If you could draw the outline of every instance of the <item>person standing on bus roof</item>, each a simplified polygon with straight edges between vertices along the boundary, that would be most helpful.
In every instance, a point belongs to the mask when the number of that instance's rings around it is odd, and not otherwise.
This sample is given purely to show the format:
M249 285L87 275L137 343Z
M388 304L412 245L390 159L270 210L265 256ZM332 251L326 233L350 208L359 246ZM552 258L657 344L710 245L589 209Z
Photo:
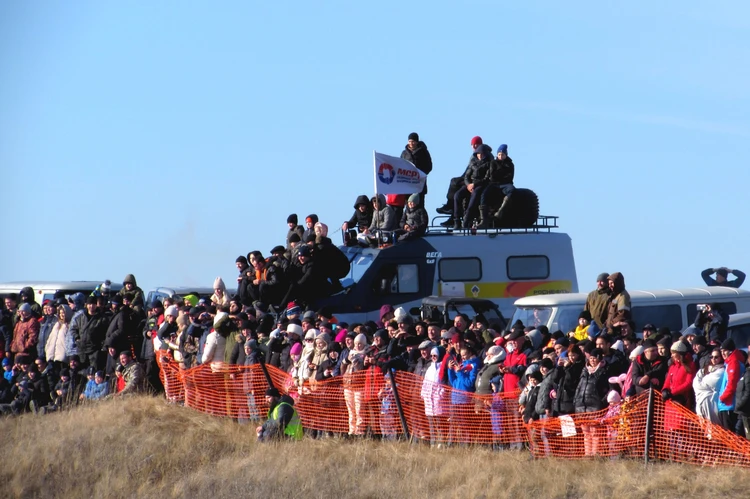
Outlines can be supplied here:
M607 315L608 303L610 295L610 290L608 284L609 273L600 273L597 278L597 288L589 293L586 300L584 311L589 312L592 320L596 322L600 329L604 327L607 319Z
M608 276L608 283L611 294L608 303L606 325L607 329L611 332L613 328L623 322L631 320L631 301L629 293L626 291L624 277L620 272L616 272Z
M720 286L738 288L743 284L746 277L745 273L736 269L729 269L725 267L718 268L707 268L700 274L707 286ZM727 278L729 274L733 274L737 278L731 281L730 282ZM714 279L710 276L715 273L717 277Z

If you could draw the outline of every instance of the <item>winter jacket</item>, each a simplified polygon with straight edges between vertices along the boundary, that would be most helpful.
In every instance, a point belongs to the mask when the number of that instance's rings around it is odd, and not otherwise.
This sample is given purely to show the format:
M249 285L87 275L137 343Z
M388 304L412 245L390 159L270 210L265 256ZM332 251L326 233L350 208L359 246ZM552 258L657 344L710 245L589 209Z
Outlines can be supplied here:
M288 230L286 237L286 248L287 250L291 250L291 246L290 239L292 235L297 234L301 240L304 234L304 227L298 224L295 228L291 229Z
M398 222L395 211L392 207L386 204L386 200L384 194L378 194L378 204L381 209L373 211L372 216L371 223L369 227L369 231L372 232L376 230L391 231L395 230L397 228Z
M79 351L86 354L90 354L101 350L108 330L109 322L104 314L98 313L92 316L85 312L71 322L70 333L76 340Z
M109 392L109 382L104 381L98 385L94 379L87 381L86 387L84 391L84 397L89 400L96 400L104 398Z
M504 365L510 370L504 374L504 393L512 393L519 389L519 382L527 367L527 362L526 355L516 350L508 353Z
M58 321L53 328L45 346L46 357L45 357L48 362L64 362L67 360L66 345L66 338L69 334L69 326L67 323Z
M470 402L472 398L464 392L473 392L475 389L476 378L481 365L479 358L475 357L463 361L459 370L448 369L448 380L453 390L451 396L451 403L455 405L460 404L466 404Z
M410 150L407 145L402 153L400 157L409 161L421 171L426 174L429 174L433 168L431 156L425 143L420 140L414 149L415 150Z
M426 231L429 224L429 220L427 212L420 206L416 206L413 210L407 206L404 210L399 227L404 228L407 224L410 228L410 232L415 233L418 235L423 235Z
M425 374L420 393L425 409L425 416L439 416L443 415L445 411L444 402L445 388L440 381L440 363L432 363L428 368Z
M361 195L357 197L354 206L354 212L351 218L347 222L349 229L361 229L370 226L372 222L373 210L370 200L366 195ZM360 211L357 206L363 204L367 207L364 212ZM381 206L385 206L384 202Z
M644 392L651 388L661 391L668 369L668 359L660 357L650 361L646 358L645 353L640 353L632 363L631 379L632 383L626 395L631 396ZM649 383L644 386L640 385L639 380L644 376L649 376ZM652 383L655 379L658 383Z
M114 348L119 355L119 352L130 348L131 338L139 337L138 330L138 325L134 315L129 307L122 307L114 316L107 326L106 331L104 335L103 346L107 348ZM133 341L135 348L140 342ZM141 349L134 350L140 353Z
M625 356L624 353L619 350L614 348L610 348L609 351L604 353L604 360L607 365L607 374L609 377L618 376L628 371L628 361Z
M226 339L220 335L215 331L211 331L208 335L205 345L201 360L203 364L210 364L213 372L222 370L224 365L224 360L226 345Z
M595 412L600 410L607 406L606 399L609 387L606 364L602 362L597 367L595 371L591 372L588 365L582 371L580 380L574 398L575 413Z
M550 395L552 390L556 389L555 378L555 370L552 369L544 376L542 381L538 386L537 400L535 406L535 411L538 416L545 416L547 410L550 411L550 417L554 411L553 400Z
M620 272L615 272L608 277L614 282L614 288L608 304L606 325L609 330L612 330L613 325L620 322L625 322L631 320L631 301L629 293L625 289L625 284L624 277Z
M540 419L538 413L537 415L536 408L540 388L540 384L532 387L530 386L523 399L519 399L519 404L521 401L524 408L522 418L524 423L528 424L532 421Z
M144 293L142 289L138 286L135 278L133 274L128 274L123 281L123 287L118 293L119 296L123 296L128 293L127 289L125 287L125 283L132 282L134 286L133 290L129 292L133 295L133 299L130 306L134 308L141 309L144 304Z
M735 349L725 361L725 371L719 383L719 396L718 407L719 411L733 411L735 408L735 397L739 381L745 372L745 367L740 361L740 352Z
M585 364L582 359L575 363L571 363L566 366L558 366L555 370L555 381L558 387L556 391L556 398L553 404L555 411L559 414L572 414L576 411L574 401L575 395Z
M475 389L475 393L485 395L493 393L491 384L491 380L497 376L501 375L499 367L499 362L486 363L479 371L476 378Z
M57 315L55 314L44 317L40 323L40 329L37 350L37 357L46 359L46 343L53 328L58 321Z
M13 340L10 346L10 351L15 354L24 353L35 356L37 351L36 349L40 326L39 322L35 318L31 317L26 320L19 320L14 329Z
M735 412L740 415L746 417L750 417L750 371L746 371L740 379L737 386L736 397Z
M464 176L464 181L466 185L473 184L477 187L481 187L489 184L490 170L490 166L492 161L491 156L491 150L488 146L482 145L478 147L489 149L485 151L482 160L478 159L471 163Z
M729 315L722 311L714 310L712 318L709 318L705 311L698 312L696 319L693 325L697 328L703 331L704 335L709 342L722 343L726 338L729 319Z
M587 311L591 314L592 320L596 322L600 329L606 325L607 319L608 307L610 294L610 290L606 287L591 291L587 297L584 311Z
M140 391L144 388L145 374L140 364L134 360L124 367L123 376L125 383L125 387L119 392L120 394L131 393L135 393Z
M686 364L678 363L674 363L669 367L662 390L663 392L669 390L672 396L672 400L692 410L695 408L695 398L693 390L693 380L696 373L696 369L691 357Z
M718 412L718 386L725 369L724 365L718 366L710 366L708 372L701 368L697 372L693 380L693 390L695 395L696 403L695 410L696 414L716 424L722 424Z
M500 185L513 184L514 178L514 165L512 159L507 156L504 160L501 161L495 158L491 160L489 169L487 173L487 181L490 183L495 183Z

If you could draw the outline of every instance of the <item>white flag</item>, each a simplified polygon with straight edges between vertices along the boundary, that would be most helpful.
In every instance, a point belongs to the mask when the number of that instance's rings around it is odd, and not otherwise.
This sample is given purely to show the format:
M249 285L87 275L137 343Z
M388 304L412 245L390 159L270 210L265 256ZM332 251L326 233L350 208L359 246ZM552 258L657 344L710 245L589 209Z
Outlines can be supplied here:
M404 159L374 152L375 188L375 192L381 194L402 194L421 193L424 187L427 175L414 166L412 163Z

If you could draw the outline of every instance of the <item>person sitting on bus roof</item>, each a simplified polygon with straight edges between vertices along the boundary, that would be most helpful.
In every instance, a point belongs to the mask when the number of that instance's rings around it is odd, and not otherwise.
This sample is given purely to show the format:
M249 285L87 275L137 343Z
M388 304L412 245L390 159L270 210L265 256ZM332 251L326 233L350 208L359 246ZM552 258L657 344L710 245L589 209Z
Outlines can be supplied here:
M408 197L407 207L404 211L400 225L400 229L396 231L399 234L398 241L405 241L414 238L423 236L427 229L429 222L427 213L425 209L419 205L420 201L420 195L415 193Z
M358 232L362 232L369 227L372 221L373 209L371 202L366 195L361 195L356 198L354 205L354 213L350 219L342 224L341 230L345 232L351 228L356 228Z
M306 227L301 237L301 241L306 241L310 235L314 236L315 232L314 227L319 220L318 216L315 214L311 214L306 217L305 221Z
M707 286L720 286L738 288L743 284L746 277L744 272L734 269L729 269L725 267L718 268L708 268L701 273L701 277L702 277ZM733 274L737 278L731 281L727 280L728 274ZM716 273L716 279L713 279L710 275Z
M386 199L383 194L379 194L371 199L374 209L370 226L366 228L360 236L364 236L360 240L366 244L377 246L378 240L378 236L380 232L390 232L397 229L398 220L395 215L394 209L386 203Z
M446 203L441 207L436 210L439 214L451 215L451 218L447 221L440 224L446 227L453 226L453 218L454 198L456 193L465 185L464 178L476 160L476 151L483 143L481 136L476 136L471 139L470 143L472 150L472 154L469 163L464 172L461 176L452 178L450 181L449 188L446 197Z
M490 166L492 159L491 155L492 149L487 144L481 144L476 151L476 159L467 170L464 180L465 186L458 190L454 198L454 229L466 228L470 228L475 217L476 206L488 184ZM468 197L468 204L465 211L463 209L463 203ZM487 214L486 209L484 214Z
M498 148L496 158L492 160L488 174L488 186L482 193L479 201L481 218L484 223L480 223L479 228L485 228L489 226L490 219L489 208L492 199L497 198L502 194L504 198L499 208L492 216L499 218L507 207L509 203L515 188L513 184L514 178L514 165L512 160L507 154L508 145L502 143Z
M296 213L293 213L288 216L287 220L288 230L286 238L286 249L289 250L291 249L291 239L294 234L297 234L300 239L303 237L304 231L304 227L298 224L298 217Z

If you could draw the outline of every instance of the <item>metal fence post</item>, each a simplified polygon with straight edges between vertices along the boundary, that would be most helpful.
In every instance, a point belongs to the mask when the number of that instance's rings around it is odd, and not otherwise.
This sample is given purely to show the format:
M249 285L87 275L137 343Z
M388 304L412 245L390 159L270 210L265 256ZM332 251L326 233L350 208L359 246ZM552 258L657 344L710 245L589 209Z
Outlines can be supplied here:
M392 389L394 396L394 400L396 404L404 435L408 441L411 439L410 433L407 424L400 398L397 388L396 378L396 371L394 368L390 368L390 381Z
M649 391L646 420L644 458L644 464L648 464L651 445L651 440L653 428L654 404L654 396L655 390L651 387Z

